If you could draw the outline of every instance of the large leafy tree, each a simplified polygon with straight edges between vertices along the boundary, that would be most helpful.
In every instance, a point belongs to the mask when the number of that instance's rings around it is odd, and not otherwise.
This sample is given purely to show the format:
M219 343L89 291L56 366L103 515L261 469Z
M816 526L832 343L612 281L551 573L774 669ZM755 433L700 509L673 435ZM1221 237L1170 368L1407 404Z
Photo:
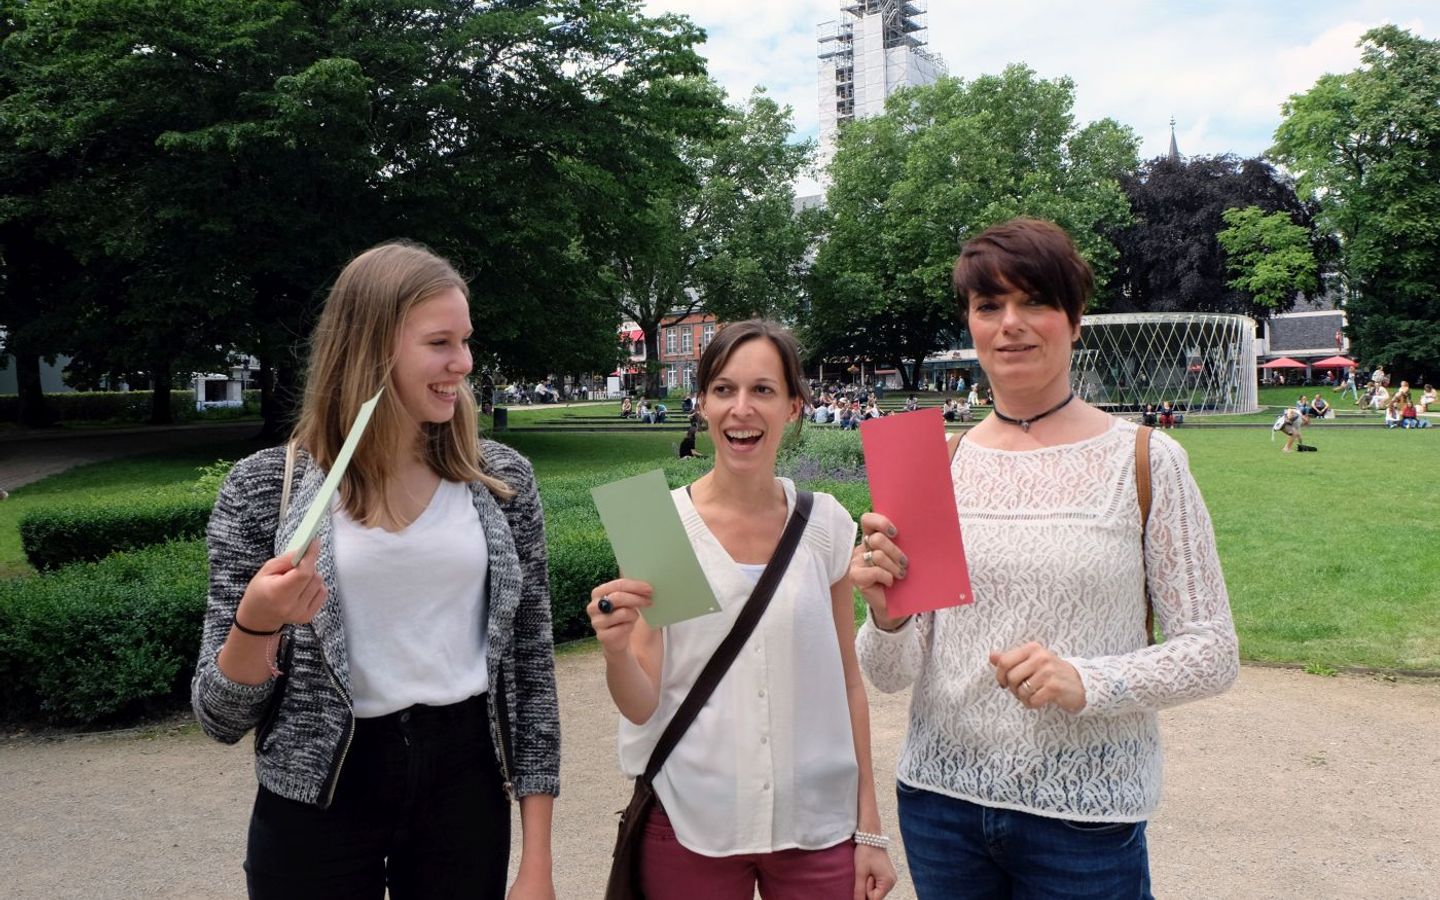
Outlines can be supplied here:
M1112 280L1103 293L1106 309L1117 312L1216 312L1263 316L1274 310L1284 311L1294 304L1295 293L1258 295L1243 284L1234 284L1225 249L1216 236L1228 227L1224 217L1227 210L1254 208L1265 214L1282 213L1293 225L1307 232L1312 256L1327 258L1328 246L1322 238L1314 237L1314 207L1298 199L1293 182L1264 160L1221 155L1175 160L1165 157L1153 159L1123 182L1134 221L1113 233L1119 256Z
M1357 355L1414 376L1440 368L1440 176L1440 41L1425 40L1393 25L1368 31L1361 39L1361 67L1352 72L1322 76L1311 89L1288 100L1271 154L1299 176L1299 190L1319 204L1321 225L1339 236L1350 333Z
M967 81L947 77L931 85L898 92L888 99L885 114L851 123L840 134L827 197L829 235L818 253L805 332L812 352L824 355L867 356L900 368L907 389L916 384L924 357L942 347L959 326L949 273L963 241L992 224L1023 214L1049 219L1064 226L1103 279L1111 268L1116 253L1102 233L1128 222L1128 208L1118 180L1136 167L1136 139L1130 130L1107 118L1080 128L1073 118L1074 84L1070 79L1043 80L1024 65L1011 65L1001 74Z
M620 311L643 331L648 360L657 360L661 322L671 316L684 316L702 307L724 321L759 315L791 317L802 289L804 257L814 234L815 216L796 211L792 184L814 152L810 142L791 143L792 115L758 89L742 105L726 107L707 132L680 142L682 168L655 178L651 194L640 204L626 233L616 235L606 270L607 284ZM652 364L647 373L647 394L659 392L659 369ZM719 89L709 84L718 103Z
M1254 206L1227 210L1221 215L1227 227L1216 236L1226 255L1226 264L1233 276L1229 284L1251 296L1256 304L1271 308L1281 307L1300 293L1312 293L1318 288L1317 267L1309 233L1282 212L1267 214Z
M704 65L693 49L701 33L681 17L645 17L635 0L496 0L486 4L373 0L363 3L104 0L32 0L12 6L23 26L4 46L20 75L14 92L0 102L0 122L14 127L23 145L54 159L83 160L40 192L44 215L86 269L89 333L82 353L108 356L99 366L149 369L159 384L190 348L205 357L229 349L256 353L281 390L266 392L267 426L282 428L303 340L324 290L346 258L380 240L404 236L431 245L473 277L477 354L509 370L528 373L550 358L575 366L613 355L613 312L591 271L592 249L625 229L625 217L645 195L648 175L680 167L674 142L701 129L714 109L707 93L691 87Z

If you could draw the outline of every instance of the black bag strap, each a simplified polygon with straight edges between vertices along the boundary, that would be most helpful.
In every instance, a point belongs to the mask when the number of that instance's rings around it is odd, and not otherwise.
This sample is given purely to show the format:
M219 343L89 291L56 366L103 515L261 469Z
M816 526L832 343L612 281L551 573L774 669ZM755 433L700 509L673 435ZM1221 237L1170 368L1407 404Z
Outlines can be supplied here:
M641 777L648 782L652 781L710 697L757 626L789 564L807 523L814 495L807 491L797 491L795 507L772 557L766 566L734 625L704 667L690 691L662 733Z

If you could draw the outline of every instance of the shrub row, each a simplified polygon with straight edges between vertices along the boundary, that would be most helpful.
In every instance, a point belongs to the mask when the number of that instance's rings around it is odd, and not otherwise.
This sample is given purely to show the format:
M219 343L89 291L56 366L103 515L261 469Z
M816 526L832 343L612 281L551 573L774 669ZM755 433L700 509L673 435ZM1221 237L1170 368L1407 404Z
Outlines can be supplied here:
M111 555L99 562L76 563L45 574L0 583L0 682L8 687L0 696L0 719L37 719L66 724L110 721L186 695L195 660L207 590L207 566L203 540L177 541ZM590 488L656 467L645 462L596 473L548 479L540 483L546 518L555 640L564 641L590 634L585 610L592 587L616 576L616 562L590 495ZM41 546L67 546L68 559L77 559L86 541L93 552L103 540L113 549L123 534L131 546L180 534L202 535L211 501L197 497L174 497L109 509L99 508L30 515L22 524L28 554L38 569L53 568L63 553L42 554ZM835 494L854 516L868 507L868 493L863 482L820 480L806 486ZM691 482L707 470L709 461L670 459L661 465L672 488ZM41 537L39 521L44 521L54 537Z
M25 513L19 524L22 547L30 564L39 571L51 571L73 563L100 560L117 551L130 550L168 541L203 537L213 502L213 492L210 497L164 495L118 500L106 505L41 508Z
M46 401L57 420L63 422L145 423L149 421L152 390L52 393L46 395ZM260 410L260 390L243 391L243 409L238 411L219 409L196 412L194 390L173 390L170 397L171 415L178 421L225 417L243 414L258 415ZM20 416L17 394L0 395L0 421L17 422Z
M73 565L54 573L0 582L0 684L0 716L8 720L43 720L61 723L105 722L141 712L158 701L184 696L193 670L206 594L206 561L203 541L170 543L112 556L101 562Z

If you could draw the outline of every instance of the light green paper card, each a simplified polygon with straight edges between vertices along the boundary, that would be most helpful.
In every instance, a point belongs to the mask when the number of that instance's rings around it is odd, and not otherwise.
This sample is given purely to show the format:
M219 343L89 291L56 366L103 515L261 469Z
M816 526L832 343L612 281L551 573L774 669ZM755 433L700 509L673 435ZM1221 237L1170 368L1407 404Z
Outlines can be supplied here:
M593 488L592 496L624 577L648 582L653 586L652 606L641 613L648 626L658 628L718 611L719 606L691 545L662 471L657 469L640 475Z
M384 390L383 386L376 394L362 405L332 466L318 494L308 509L298 529L291 538L285 552L291 555L292 566L297 566L318 531L322 517L327 513L333 497Z

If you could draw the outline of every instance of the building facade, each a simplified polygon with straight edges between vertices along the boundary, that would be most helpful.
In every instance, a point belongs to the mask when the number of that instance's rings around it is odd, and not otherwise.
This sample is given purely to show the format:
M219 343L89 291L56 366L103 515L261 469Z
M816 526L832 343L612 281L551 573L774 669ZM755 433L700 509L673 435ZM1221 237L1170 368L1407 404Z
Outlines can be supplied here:
M715 316L705 312L698 312L676 319L668 318L662 322L659 344L659 360L663 367L662 376L664 386L672 392L687 393L698 388L697 375L699 359L721 325Z
M834 156L836 134L847 121L883 113L886 97L901 87L930 84L946 73L943 60L925 49L929 35L922 19L926 12L925 0L852 0L841 4L842 19L821 24L818 31L819 57L818 87L820 135L820 162L822 170Z

